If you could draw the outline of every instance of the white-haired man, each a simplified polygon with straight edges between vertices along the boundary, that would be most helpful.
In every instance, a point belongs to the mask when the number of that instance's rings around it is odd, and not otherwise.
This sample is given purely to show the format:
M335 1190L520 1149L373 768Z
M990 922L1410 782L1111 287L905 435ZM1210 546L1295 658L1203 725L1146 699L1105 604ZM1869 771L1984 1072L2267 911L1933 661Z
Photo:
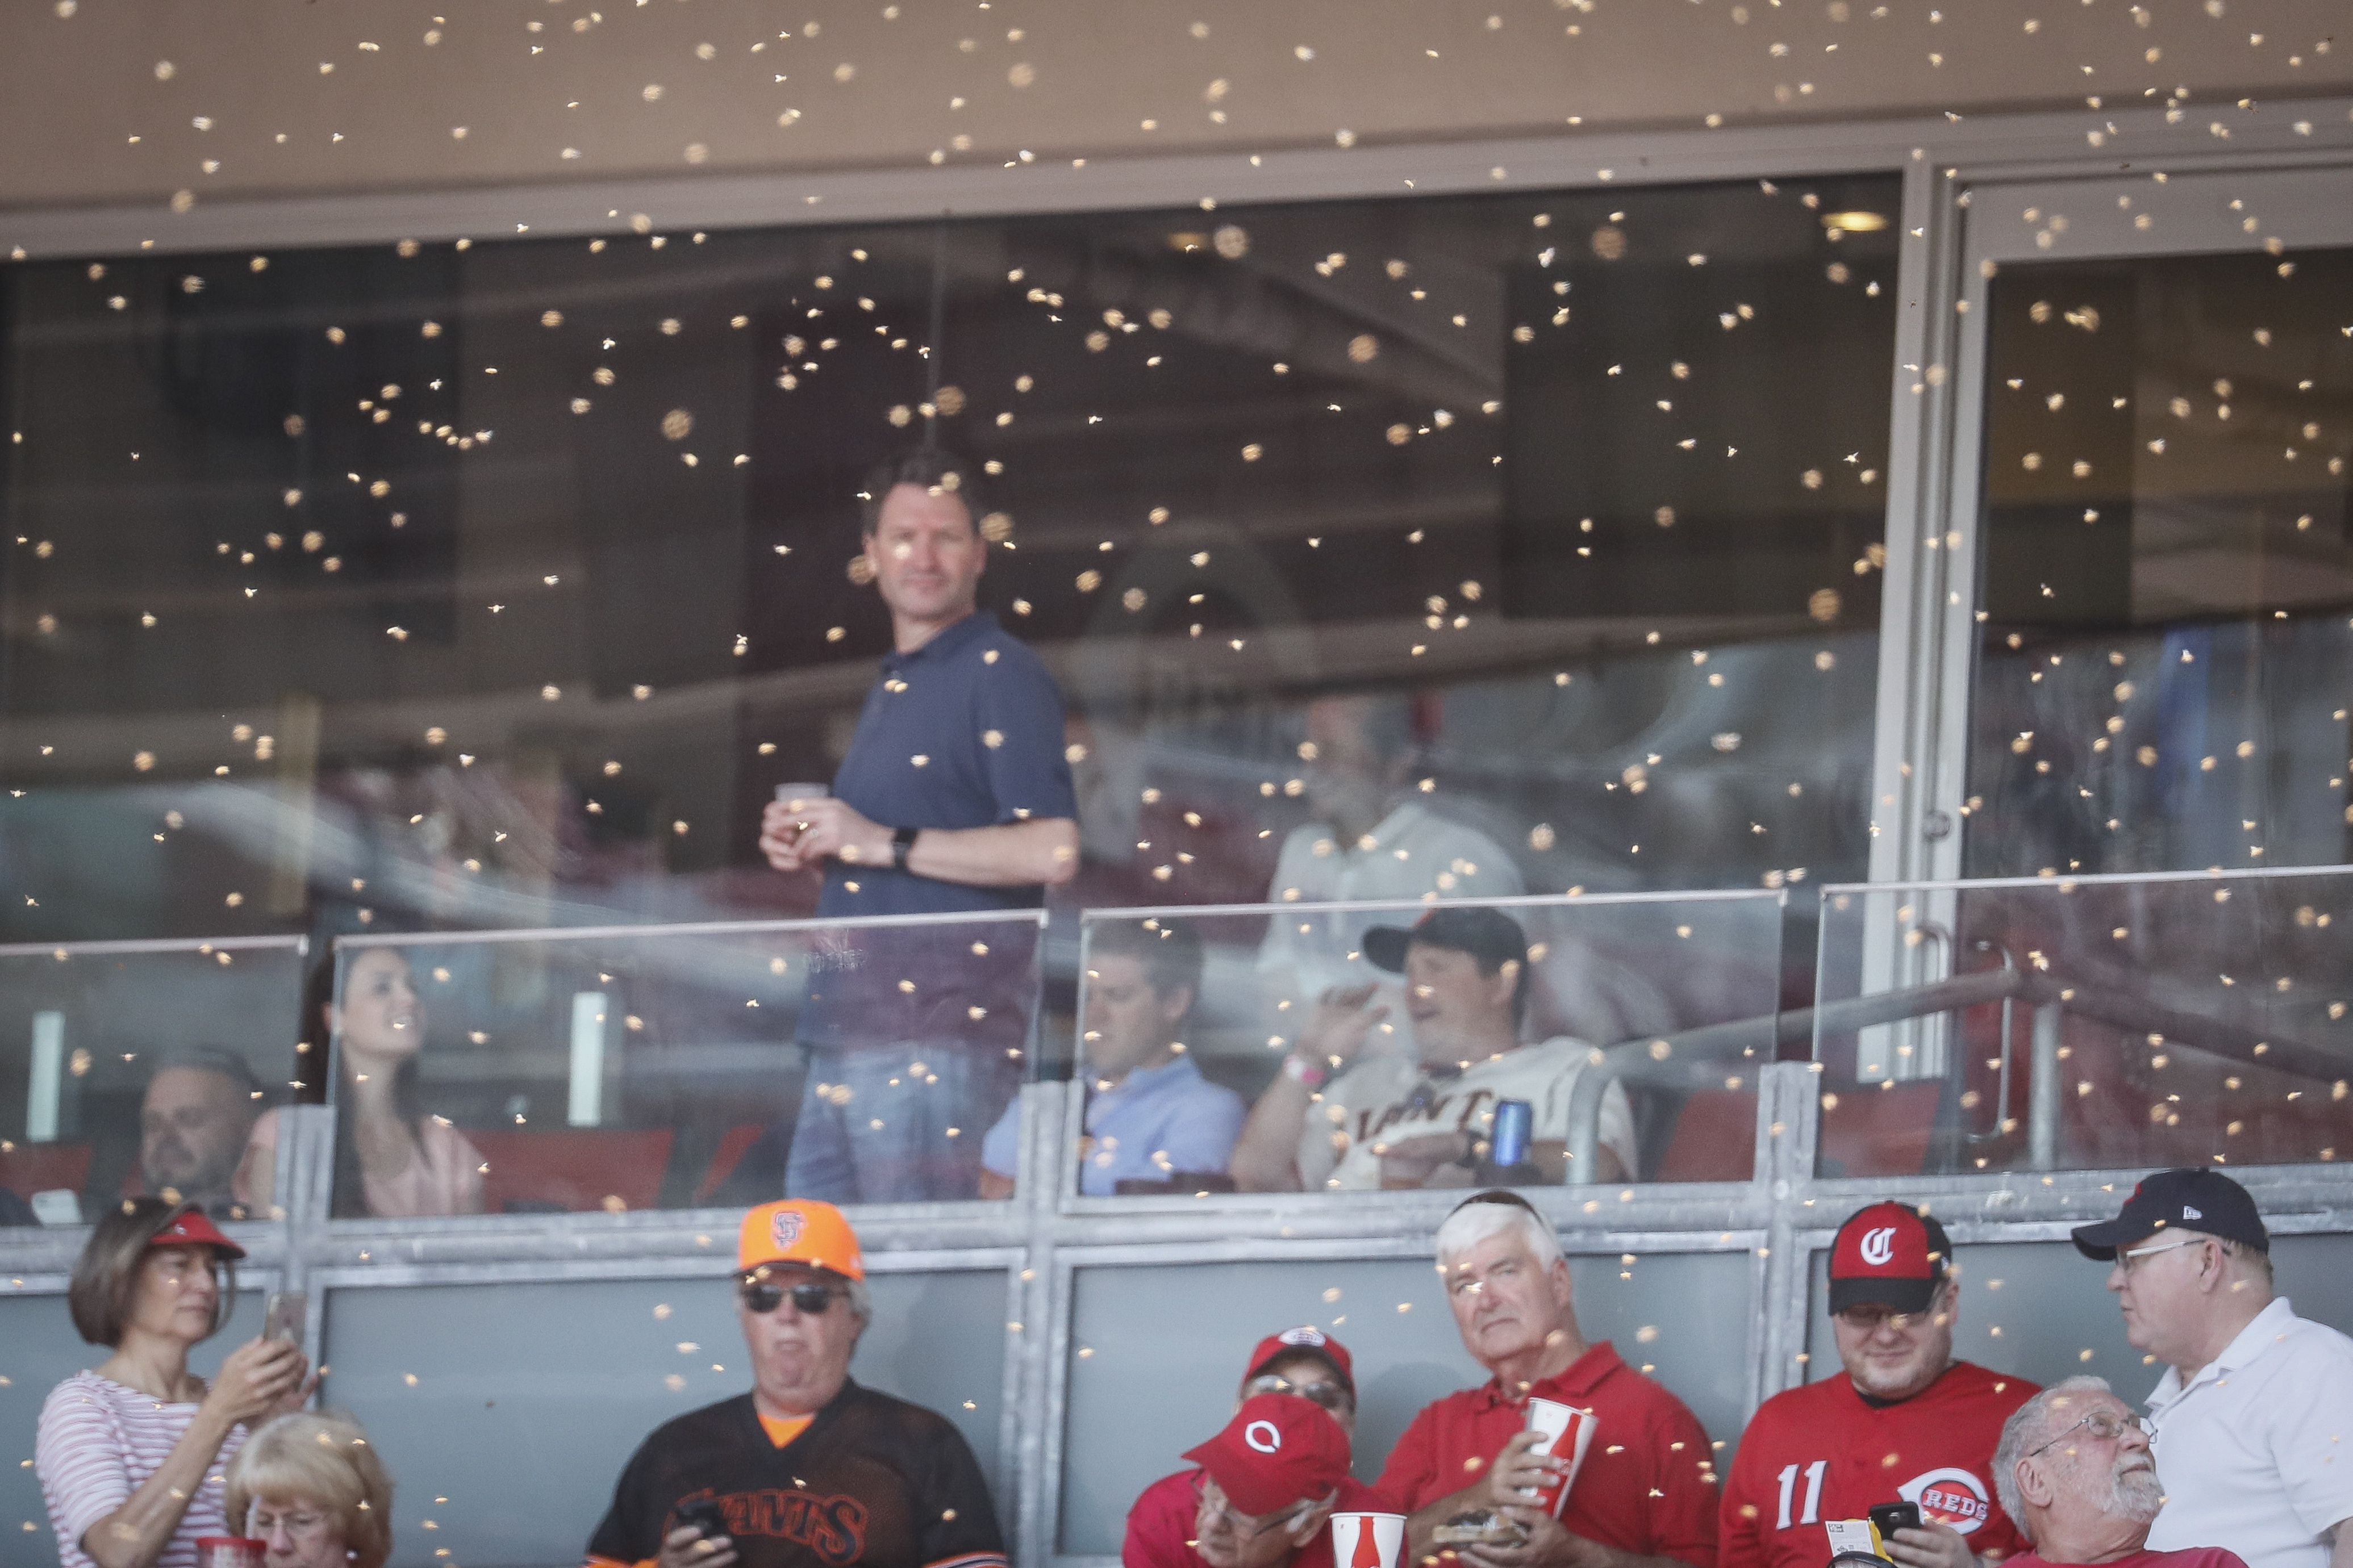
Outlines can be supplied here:
M2168 1497L2148 1537L2157 1549L2226 1544L2253 1568L2353 1568L2353 1455L2347 1454L2348 1412L2353 1412L2353 1338L2294 1315L2288 1300L2274 1293L2268 1232L2251 1196L2230 1177L2209 1168L2158 1172L2138 1184L2115 1220L2076 1228L2073 1238L2085 1256L2112 1264L2106 1287L2116 1294L2130 1342L2169 1366L2147 1401L2155 1460L2168 1479Z
M1437 1233L1437 1258L1463 1344L1493 1375L1488 1383L1441 1398L1421 1410L1394 1447L1377 1489L1409 1512L1407 1560L1419 1564L1451 1552L1472 1568L1712 1568L1716 1557L1716 1499L1710 1441L1698 1422L1674 1394L1625 1363L1609 1343L1588 1344L1578 1331L1568 1270L1551 1224L1515 1194L1493 1190L1458 1205ZM1573 1477L1569 1458L1531 1453L1537 1436L1525 1430L1527 1400L1533 1396L1589 1411L1596 1433ZM1530 1505L1528 1489L1555 1485L1570 1477L1556 1513Z
M2015 1410L2004 1425L1993 1466L2002 1510L2031 1544L2031 1551L2007 1559L2006 1568L2052 1568L2070 1564L2108 1564L2126 1568L2246 1568L2240 1557L2219 1545L2150 1552L2145 1542L2166 1500L2140 1420L2099 1377L2077 1375L2045 1389Z

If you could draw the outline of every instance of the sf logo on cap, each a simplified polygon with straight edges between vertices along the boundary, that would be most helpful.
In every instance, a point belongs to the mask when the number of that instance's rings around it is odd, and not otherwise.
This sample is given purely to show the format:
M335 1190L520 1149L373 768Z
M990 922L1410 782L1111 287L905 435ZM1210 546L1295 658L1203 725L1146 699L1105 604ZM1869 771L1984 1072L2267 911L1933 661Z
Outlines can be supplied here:
M1894 1227L1891 1226L1869 1230L1862 1238L1859 1250L1863 1262L1873 1267L1883 1267L1893 1261Z
M1282 1444L1281 1432L1271 1421L1258 1419L1250 1423L1244 1429L1243 1437L1245 1444L1255 1451L1268 1455L1279 1454Z
M773 1243L779 1247L789 1247L797 1242L803 1233L805 1219L801 1213L792 1210L780 1210L772 1216L771 1228Z

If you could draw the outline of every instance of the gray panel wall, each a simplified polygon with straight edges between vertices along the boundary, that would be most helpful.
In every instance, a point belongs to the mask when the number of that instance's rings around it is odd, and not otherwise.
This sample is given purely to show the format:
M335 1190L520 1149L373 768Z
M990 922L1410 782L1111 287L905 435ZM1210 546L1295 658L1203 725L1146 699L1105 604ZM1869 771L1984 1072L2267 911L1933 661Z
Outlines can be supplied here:
M358 1411L398 1485L395 1566L435 1564L435 1549L450 1544L469 1568L575 1563L609 1503L613 1484L631 1451L661 1421L747 1390L750 1377L727 1279L680 1279L443 1285L331 1290L326 1302L327 1342L335 1348L321 1401ZM998 1269L872 1276L874 1316L851 1367L859 1382L938 1410L957 1424L989 1476L997 1478L1008 1278ZM999 1518L1012 1511L1000 1480Z
M64 1295L60 1292L0 1295L0 1562L55 1563L55 1538L33 1466L40 1407L56 1384L80 1371L95 1369L112 1353L107 1347L85 1344L72 1327ZM259 1290L240 1290L228 1325L191 1355L191 1368L207 1378L215 1373L229 1350L259 1331L265 1295Z
M2128 1343L2115 1300L2104 1288L2107 1267L2084 1258L2068 1240L1955 1246L1955 1260L1962 1273L1955 1354L1998 1372L2014 1373L2044 1384L2083 1373L2105 1377L2127 1402L2139 1404L2165 1370ZM2272 1247L2277 1291L2290 1299L2300 1316L2353 1332L2353 1235L2275 1236ZM1841 1370L1827 1310L1828 1250L1813 1252L1807 1382L1835 1374Z
M1116 1555L1129 1503L1151 1480L1185 1467L1182 1451L1214 1434L1229 1415L1250 1349L1261 1336L1303 1322L1324 1328L1351 1351L1360 1388L1356 1474L1375 1481L1391 1446L1422 1405L1486 1376L1464 1351L1429 1258L1083 1267L1075 1271L1058 1551L1066 1555ZM1611 1340L1630 1363L1647 1367L1688 1404L1715 1439L1734 1439L1743 1420L1752 1261L1746 1251L1642 1254L1630 1266L1617 1254L1570 1258L1581 1330L1590 1341Z

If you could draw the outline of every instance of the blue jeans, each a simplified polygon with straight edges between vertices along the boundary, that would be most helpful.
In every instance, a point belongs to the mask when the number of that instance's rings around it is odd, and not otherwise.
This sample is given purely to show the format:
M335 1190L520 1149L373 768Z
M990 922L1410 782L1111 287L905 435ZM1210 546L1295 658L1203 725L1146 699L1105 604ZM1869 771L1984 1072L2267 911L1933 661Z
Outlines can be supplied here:
M1019 1088L1019 1063L955 1040L927 1040L848 1050L812 1049L786 1169L786 1194L843 1204L969 1199L976 1196L984 1136Z

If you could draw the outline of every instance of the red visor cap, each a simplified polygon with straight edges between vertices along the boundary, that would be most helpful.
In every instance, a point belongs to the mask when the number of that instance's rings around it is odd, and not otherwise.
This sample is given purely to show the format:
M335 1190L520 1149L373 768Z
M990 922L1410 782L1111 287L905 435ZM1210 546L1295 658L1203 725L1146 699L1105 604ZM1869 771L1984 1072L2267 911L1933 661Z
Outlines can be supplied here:
M1830 1267L1830 1310L1834 1314L1853 1306L1877 1304L1908 1314L1926 1311L1950 1264L1950 1244L1939 1222L1905 1203L1886 1202L1866 1206L1849 1218L1836 1235Z
M1201 1465L1239 1510L1252 1516L1271 1515L1304 1500L1330 1498L1349 1471L1349 1439L1331 1415L1310 1402L1284 1394L1266 1394L1249 1398L1219 1435L1187 1452L1184 1457Z
M1355 1394L1352 1356L1340 1342L1311 1325L1301 1325L1267 1337L1259 1342L1250 1360L1245 1378L1254 1378L1265 1372L1271 1363L1285 1357L1306 1352L1325 1361L1337 1373L1353 1399Z
M230 1260L243 1259L248 1256L246 1250L222 1233L200 1210L189 1209L174 1217L171 1223L156 1233L149 1245L151 1248L184 1246L210 1246Z

